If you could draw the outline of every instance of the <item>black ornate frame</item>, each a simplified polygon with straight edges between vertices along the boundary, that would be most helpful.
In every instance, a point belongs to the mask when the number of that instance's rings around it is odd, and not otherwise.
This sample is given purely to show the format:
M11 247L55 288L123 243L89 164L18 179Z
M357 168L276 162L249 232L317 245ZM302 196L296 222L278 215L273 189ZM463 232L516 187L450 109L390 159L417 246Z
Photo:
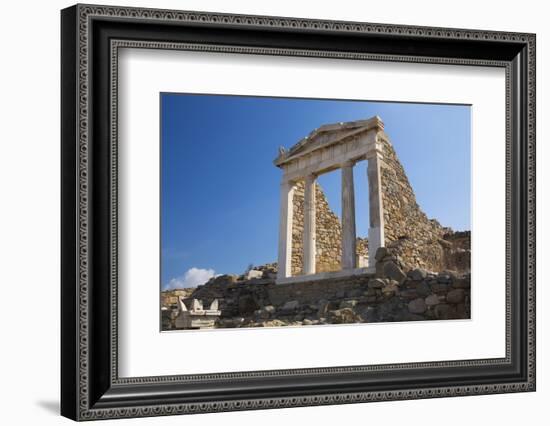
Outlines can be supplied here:
M535 391L535 35L530 34L252 16L85 5L78 5L62 10L62 154L62 337L61 414L75 420L146 416L238 410L527 391ZM506 298L506 358L422 363L354 366L177 376L119 378L117 364L117 56L119 47L218 51L244 54L289 55L365 60L437 63L502 67L506 70L507 147L506 164L507 221Z

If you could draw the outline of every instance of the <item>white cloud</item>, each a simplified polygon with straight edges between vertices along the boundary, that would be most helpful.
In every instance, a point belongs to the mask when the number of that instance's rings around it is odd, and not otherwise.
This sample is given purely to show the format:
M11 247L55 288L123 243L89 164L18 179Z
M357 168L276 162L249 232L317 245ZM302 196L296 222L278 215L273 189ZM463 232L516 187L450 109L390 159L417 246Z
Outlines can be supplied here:
M193 267L188 270L181 276L172 279L162 287L166 290L180 288L184 288L195 287L202 284L206 283L209 279L215 276L215 271L212 269L204 269Z

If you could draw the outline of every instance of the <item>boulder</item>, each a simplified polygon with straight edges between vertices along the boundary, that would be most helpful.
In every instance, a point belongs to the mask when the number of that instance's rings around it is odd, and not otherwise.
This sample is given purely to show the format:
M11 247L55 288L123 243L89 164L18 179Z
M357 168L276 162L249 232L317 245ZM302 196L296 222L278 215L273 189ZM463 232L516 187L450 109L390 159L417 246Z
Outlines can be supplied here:
M291 313L297 310L299 306L299 302L296 300L290 300L292 301L288 301L279 309L284 313Z
M384 276L394 280L401 284L405 281L406 275L397 264L392 261L384 262L383 270Z
M416 287L416 291L417 295L421 297L425 297L431 294L431 289L429 285L425 282L420 282Z
M263 271L262 271L251 269L244 275L245 279L249 280L257 278L262 278L263 276Z
M435 311L435 317L440 320L444 320L449 319L450 313L450 306L446 304L440 304L435 307L434 313Z
M427 276L427 271L423 269L417 268L409 272L409 276L414 280L420 281L425 279Z
M275 307L271 305L268 305L262 308L263 311L269 313L269 314L273 314L275 311Z
M428 307L437 305L440 303L439 298L437 295L432 294L427 297L426 296L425 303Z
M422 314L426 311L427 307L425 303L423 298L418 298L409 302L408 307L409 312L413 314Z
M463 289L456 289L449 291L447 294L447 302L455 304L463 302L465 297L465 293Z
M469 311L463 303L459 303L461 304L457 304L456 307L457 318L462 319L466 319L470 317L469 312Z
M419 296L417 296L416 290L412 289L408 289L400 291L399 295L404 298L410 300L415 299Z
M274 314L275 310L274 306L270 305L268 305L256 311L255 312L256 317L257 317L264 320L269 318Z

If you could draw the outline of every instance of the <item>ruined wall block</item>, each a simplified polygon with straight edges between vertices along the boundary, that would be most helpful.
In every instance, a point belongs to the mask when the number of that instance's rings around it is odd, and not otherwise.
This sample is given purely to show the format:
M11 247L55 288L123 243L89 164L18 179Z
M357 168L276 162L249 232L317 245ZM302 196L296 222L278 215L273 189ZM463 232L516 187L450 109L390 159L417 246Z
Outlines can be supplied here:
M382 152L381 183L384 220L385 242L386 246L393 246L397 248L402 262L410 268L422 268L435 271L440 271L444 269L469 270L469 239L466 237L460 238L460 243L468 248L457 252L452 243L446 245L444 237L455 234L450 228L442 227L437 220L428 218L417 203L416 197L411 185L394 149L386 135L380 133L378 137ZM454 238L448 237L449 241ZM463 242L468 239L467 244Z

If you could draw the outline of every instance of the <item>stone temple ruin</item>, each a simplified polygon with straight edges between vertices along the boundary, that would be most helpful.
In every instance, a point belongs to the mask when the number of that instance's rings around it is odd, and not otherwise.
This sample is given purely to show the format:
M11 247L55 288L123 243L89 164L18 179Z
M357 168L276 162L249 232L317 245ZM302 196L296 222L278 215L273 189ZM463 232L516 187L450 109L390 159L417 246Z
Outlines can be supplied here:
M435 220L428 218L418 205L411 185L388 137L384 132L384 125L380 118L376 116L366 120L324 125L315 130L288 150L282 148L274 162L282 171L278 266L277 283L293 282L352 275L375 271L376 262L374 256L368 257L369 251L374 254L378 248L390 245L398 248L403 261L412 267L418 267L431 270L454 269L461 260L447 252L444 237L452 230L443 227ZM353 164L366 159L369 191L369 230L367 239L356 238ZM342 178L342 224L329 209L322 191L316 181L317 176L341 168ZM462 262L469 262L469 257Z
M410 183L379 118L375 116L369 119L321 126L289 149L281 148L274 164L282 170L278 262L255 267L240 275L220 275L193 289L177 289L161 293L163 329L262 327L293 325L304 325L470 318L470 231L456 232L427 217L418 204ZM367 239L356 236L355 217L354 165L361 160L367 160L369 208L369 229ZM316 180L319 175L338 169L342 172L342 221L330 208L322 190ZM210 309L204 310L200 301L211 303Z

